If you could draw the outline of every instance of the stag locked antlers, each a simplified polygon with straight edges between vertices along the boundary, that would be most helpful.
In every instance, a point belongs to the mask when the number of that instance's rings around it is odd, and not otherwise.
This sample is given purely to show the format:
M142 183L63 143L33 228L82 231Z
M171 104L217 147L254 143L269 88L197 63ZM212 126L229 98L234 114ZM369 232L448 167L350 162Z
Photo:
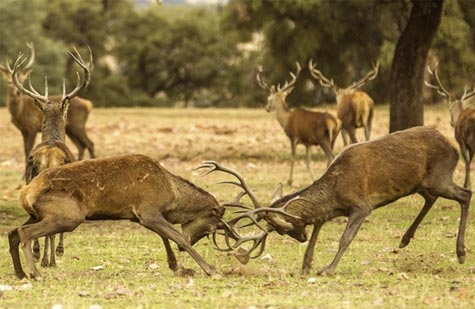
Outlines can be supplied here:
M221 219L224 227L224 237L227 248L222 248L218 245L216 236L219 232L214 232L213 237L213 242L218 250L227 252L232 251L237 251L236 257L244 264L250 259L258 258L264 251L267 237L270 232L277 230L269 214L274 213L280 214L299 221L300 217L292 214L287 211L288 207L295 201L302 199L301 197L297 196L286 202L282 207L278 208L262 207L251 189L239 173L214 161L206 161L194 169L209 169L202 175L204 176L216 171L220 171L236 177L239 182L231 181L220 182L220 184L231 184L237 186L243 190L239 193L234 201L223 203L222 206L229 207L240 208L232 213L239 215L228 221ZM257 234L243 236L236 230L250 225L255 225L261 232ZM246 194L254 205L253 209L240 201ZM246 251L239 247L248 242L252 242L251 247ZM236 225L244 219L250 220L250 223L239 226ZM267 220L268 224L265 228L259 223L263 219ZM257 254L251 254L258 248ZM234 240L234 244L231 240Z
M11 73L13 82L18 89L23 93L35 99L35 104L42 110L46 109L51 102L48 97L48 85L47 78L45 75L45 92L42 96L33 86L30 77L28 77L29 89L25 88L22 80L18 75L26 70L23 66L27 60L26 56L21 52L15 61L12 69L8 61L6 62L9 73ZM93 59L92 52L88 46L90 58L88 63L84 60L76 48L74 48L75 54L69 51L66 51L84 71L84 78L81 78L79 72L76 72L77 76L77 83L75 88L66 95L66 89L65 80L63 80L63 93L59 104L65 118L67 113L70 101L73 98L83 89L87 87L90 81L91 72L93 67ZM30 57L30 62L25 67L29 67L33 57Z

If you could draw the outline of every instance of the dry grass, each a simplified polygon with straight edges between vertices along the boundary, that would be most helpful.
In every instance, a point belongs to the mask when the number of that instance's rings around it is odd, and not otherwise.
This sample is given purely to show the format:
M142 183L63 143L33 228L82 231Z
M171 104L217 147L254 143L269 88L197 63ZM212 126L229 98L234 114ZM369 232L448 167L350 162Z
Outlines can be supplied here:
M258 259L243 267L232 257L214 250L209 240L203 240L195 246L197 251L218 268L220 275L211 278L206 277L190 257L180 252L178 259L198 272L194 279L176 277L167 269L165 252L159 237L137 225L126 222L95 222L83 224L74 232L67 235L65 253L55 269L41 269L46 282L20 282L14 277L5 234L26 219L25 212L17 207L16 198L23 167L21 134L10 124L8 111L0 109L0 130L2 137L0 148L0 234L4 240L0 248L0 306L9 308L30 307L50 308L57 303L66 308L87 308L95 304L102 307L182 308L263 307L283 308L338 307L466 307L475 304L474 227L470 220L467 235L468 256L465 265L458 265L455 256L455 235L458 225L459 207L452 202L441 199L422 224L410 246L402 251L396 250L400 238L419 210L421 199L417 197L405 198L371 215L343 258L334 277L317 277L315 282L309 282L310 276L300 276L300 268L306 246L286 237L272 235L266 250L273 260ZM167 169L190 180L218 196L218 200L228 200L235 194L231 188L214 184L223 177L202 177L191 169L206 159L217 160L241 172L263 201L268 201L276 184L288 180L289 143L275 119L262 110L240 109L96 109L88 123L91 137L95 142L98 156L103 157L129 153L143 153L159 159ZM314 269L330 262L338 246L338 241L344 226L344 219L338 219L323 228L315 254ZM426 110L426 124L435 126L453 140L447 109L443 107L431 107ZM289 192L308 185L310 180L303 161L303 148L298 148L300 161L295 166L294 188L286 187L284 191ZM376 110L373 139L388 132L388 107L382 106ZM322 150L316 150L313 167L319 176L326 166ZM460 163L454 176L457 182L462 183L463 169ZM339 138L335 151L341 151L343 141ZM98 265L105 267L100 272L91 269ZM12 291L1 291L5 286L12 287Z

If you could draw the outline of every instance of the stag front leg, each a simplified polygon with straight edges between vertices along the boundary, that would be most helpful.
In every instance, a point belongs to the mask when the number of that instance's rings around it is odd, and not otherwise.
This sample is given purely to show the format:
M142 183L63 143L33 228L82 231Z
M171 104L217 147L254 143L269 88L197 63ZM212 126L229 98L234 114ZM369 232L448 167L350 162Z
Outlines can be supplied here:
M425 202L423 206L423 207L418 215L412 224L406 232L402 238L400 243L399 248L403 248L407 246L412 238L414 237L415 232L417 229L419 225L431 208L437 199L437 197L426 193L420 195L424 196Z
M145 227L155 232L163 238L169 239L175 242L180 247L184 250L196 261L206 274L211 275L215 273L215 271L213 267L205 262L203 258L196 252L182 234L177 231L161 214L143 215L144 216L136 214L139 219L139 223Z
M50 239L47 235L44 239L44 246L43 257L41 262L41 266L44 267L48 267L49 265L49 260L48 255L50 247Z
M348 145L349 141L348 143L348 133L346 128L342 127L341 131L341 135L344 143L344 146Z
M293 179L293 173L295 157L296 149L296 142L295 140L291 140L290 142L291 148L290 169L290 173L288 181L288 185L292 185Z
M357 208L352 211L349 217L347 225L343 234L340 240L339 249L336 255L331 264L321 269L316 273L319 275L325 274L330 275L333 274L341 258L354 238L356 234L359 230L366 217L370 214L370 212Z
M312 260L313 260L314 248L315 247L318 236L320 230L322 225L320 224L315 224L312 233L310 240L305 253L303 262L302 271L303 274L308 274L311 268Z
M329 166L332 161L334 157L330 144L331 143L321 143L320 145L326 155L327 159L327 167Z
M59 241L58 245L56 249L56 255L58 256L62 256L64 253L64 233L60 233Z
M315 177L312 171L311 164L311 147L306 145L306 166L311 176L312 182L315 180Z
M470 170L470 167L473 156L473 152L468 149L467 148L463 143L460 143L460 147L462 156L465 164L465 177L464 188L469 189L471 189Z

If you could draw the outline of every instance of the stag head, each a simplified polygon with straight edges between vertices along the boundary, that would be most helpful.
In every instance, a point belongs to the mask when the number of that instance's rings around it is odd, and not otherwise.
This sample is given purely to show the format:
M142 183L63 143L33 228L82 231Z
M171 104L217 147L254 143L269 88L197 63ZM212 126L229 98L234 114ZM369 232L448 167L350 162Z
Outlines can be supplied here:
M277 108L278 104L283 104L287 108L285 101L287 96L291 93L295 86L295 83L298 76L300 74L301 68L300 64L296 61L296 69L295 73L290 71L291 80L286 82L282 87L279 83L276 87L276 84L269 87L262 77L263 72L262 67L258 67L258 72L256 76L257 82L260 87L269 92L265 108L267 112L273 112Z
M31 57L27 65L24 65L27 59L21 52L15 61L12 69L8 61L7 61L6 66L13 82L20 92L33 98L38 108L45 114L49 112L58 114L65 120L70 101L74 97L83 89L87 87L89 83L93 60L90 48L88 47L90 58L89 62L85 62L75 47L74 50L76 54L66 51L84 71L84 78L81 79L80 73L76 72L77 76L77 85L70 93L66 94L66 90L65 81L63 81L63 94L60 102L54 102L49 100L48 93L48 84L46 75L45 77L45 94L41 95L33 86L29 77L25 72L30 71L33 57ZM29 82L29 89L25 88L23 85L25 75L28 76ZM31 45L32 54L34 57L34 51Z
M438 71L438 63L436 63L434 69L431 69L429 65L427 68L428 72L433 78L436 81L437 85L432 84L425 80L425 85L430 88L436 90L438 94L446 99L448 103L451 116L451 126L454 127L457 120L460 114L467 106L469 99L475 95L475 87L469 91L468 87L464 87L464 92L460 98L458 98L450 93L443 85L440 78Z
M224 231L224 238L227 248L222 248L218 245L216 237L217 233L213 233L213 240L217 249L223 251L236 251L240 261L244 263L251 258L258 258L264 251L267 237L270 232L276 231L280 234L286 234L302 242L307 241L307 235L305 231L305 224L300 217L294 215L287 211L289 207L294 207L297 202L303 198L296 196L281 198L276 201L269 207L262 207L253 192L240 174L233 170L225 167L214 161L206 161L195 169L207 168L208 170L204 175L208 174L215 171L221 171L232 175L238 179L238 182L231 181L221 182L227 184L231 184L240 187L243 191L239 193L234 201L223 203L223 206L229 208L239 208L232 213L238 214L229 221L221 220ZM242 236L238 230L251 225L255 226L261 231L257 234ZM247 195L253 204L254 208L247 206L241 202L241 198ZM241 248L242 245L251 242L251 246L247 251ZM263 219L267 224L265 227L259 222ZM247 220L247 224L242 223ZM258 251L252 255L255 250Z

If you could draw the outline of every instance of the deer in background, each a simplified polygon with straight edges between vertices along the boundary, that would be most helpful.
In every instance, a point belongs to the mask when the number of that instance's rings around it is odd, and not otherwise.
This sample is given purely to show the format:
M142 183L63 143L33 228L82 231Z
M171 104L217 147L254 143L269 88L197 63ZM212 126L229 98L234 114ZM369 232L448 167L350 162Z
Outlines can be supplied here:
M11 115L11 121L20 131L23 137L25 158L26 160L35 143L37 133L41 131L43 114L34 101L34 99L29 96L22 94L15 85L12 79L12 72L6 67L0 64L0 75L7 81L8 87L7 91L6 104ZM91 101L78 97L76 97L71 100L67 117L65 130L67 135L78 149L78 159L81 160L84 156L85 149L87 149L91 158L95 158L94 149L94 143L91 141L86 132L86 122L92 110L93 106ZM28 62L21 70L17 72L18 81L22 84L31 73L35 57L35 52L32 44L28 44L31 54ZM59 95L53 95L48 98L53 101L59 102L63 96Z
M288 184L291 185L293 180L293 171L297 144L303 144L306 148L306 166L310 174L313 182L315 178L311 168L311 154L310 149L312 145L320 146L324 152L327 158L327 166L333 160L334 156L332 152L336 138L340 129L340 125L338 121L334 116L327 112L316 112L303 109L298 107L290 110L286 103L286 96L294 89L294 85L301 70L300 66L297 62L297 68L296 73L290 72L291 77L291 81L286 81L283 87L272 85L270 88L261 77L262 71L257 72L257 81L260 87L261 87L269 92L265 108L267 112L275 112L277 120L283 129L290 141L291 151L291 163Z
M310 59L308 66L311 75L324 87L332 89L336 95L337 109L337 116L341 121L342 125L341 129L341 133L345 146L348 145L348 134L352 143L358 143L355 130L363 126L366 141L370 140L371 130L374 113L374 102L368 94L362 91L358 91L366 82L373 79L377 76L379 67L379 61L366 76L350 85L349 87L343 88L336 85L333 80L325 77L320 71L316 69L316 65Z
M222 227L222 220L225 210L211 194L197 187L188 181L169 172L156 161L143 155L127 155L118 157L80 161L47 169L41 173L20 191L20 204L30 215L29 221L8 233L10 251L16 276L21 279L26 277L21 264L19 253L19 246L21 242L30 279L43 280L35 265L30 244L33 239L58 233L73 231L79 225L86 220L129 220L135 222L156 233L161 237L165 246L169 268L178 273L187 273L189 270L179 268L169 240L176 242L180 249L185 251L196 261L206 274L211 275L215 271L192 247L197 241ZM180 224L182 229L181 234L172 224Z
M399 248L405 248L414 236L418 226L439 197L457 201L461 207L461 211L456 248L459 263L463 263L466 256L464 238L471 197L471 191L455 184L452 179L459 157L456 149L437 129L425 127L416 127L387 135L376 140L348 146L334 159L322 177L306 188L278 199L268 207L262 207L247 184L240 175L225 168L214 162L206 162L201 167L230 173L238 178L240 182L231 182L245 190L240 197L247 194L254 205L255 210L237 200L228 205L249 209L241 212L238 216L225 223L226 243L228 248L223 250L237 250L243 243L252 242L251 249L236 253L248 258L241 257L239 261L257 257L264 252L266 236L273 230L282 235L286 234L300 242L307 241L306 225L314 226L304 257L302 269L303 273L308 273L311 268L313 253L319 232L324 223L340 216L345 216L349 218L343 234L340 240L338 252L331 263L318 271L318 274L333 274L340 260L364 221L373 210L391 203L402 197L417 193L423 197L425 202L420 212L402 238ZM240 236L237 226L242 227L242 220L246 218L262 230L259 234ZM258 222L261 218L267 222L267 227L261 226ZM259 248L258 254L251 256L252 251Z
M74 60L84 71L84 78L81 79L78 72L78 80L75 89L71 92L66 94L65 82L63 82L63 94L60 101L54 101L54 99L48 97L48 88L47 79L45 76L45 94L41 95L34 89L30 81L30 89L25 89L19 77L19 72L23 72L22 67L26 61L26 57L20 54L14 64L13 70L7 62L7 68L12 74L11 78L13 83L20 92L32 98L42 114L42 141L30 153L27 160L25 179L27 184L42 171L48 168L77 161L65 143L65 123L71 99L74 97L89 84L90 78L90 72L92 68L92 54L90 50L90 59L89 64L85 62L75 48L76 56L68 51L69 54ZM56 266L54 246L55 235L51 235L45 238L44 253L41 266ZM63 234L61 234L59 243L55 253L60 256L64 253L63 238ZM39 245L38 241L36 238L33 249L36 258L40 258ZM48 252L50 246L50 258L48 258Z
M425 81L425 85L436 90L438 94L442 96L448 100L451 117L451 125L454 129L455 133L455 137L460 147L461 152L465 165L465 178L464 187L471 190L470 169L471 162L475 153L475 109L468 106L469 99L475 95L475 88L470 91L466 87L463 94L459 99L451 94L443 85L438 74L438 65L436 64L435 69L431 70L429 66L427 67L429 74L435 78L437 85L430 84L429 82Z

